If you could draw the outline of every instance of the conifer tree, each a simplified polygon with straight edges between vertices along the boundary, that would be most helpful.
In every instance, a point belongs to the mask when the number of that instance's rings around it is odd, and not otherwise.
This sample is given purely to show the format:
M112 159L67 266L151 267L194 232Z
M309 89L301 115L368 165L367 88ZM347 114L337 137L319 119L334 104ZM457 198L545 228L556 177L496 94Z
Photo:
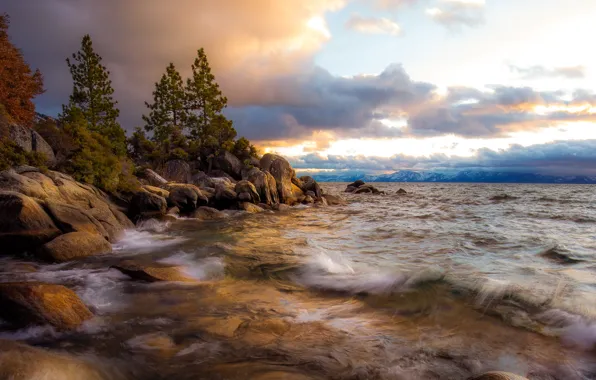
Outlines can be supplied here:
M199 140L201 146L209 145L209 140L216 135L221 136L228 135L229 130L233 128L231 122L226 120L222 113L223 109L227 106L227 99L222 93L211 71L204 49L202 48L197 51L197 56L192 66L192 77L187 80L186 89L186 95L187 107L191 115L188 124L188 128L192 137ZM219 128L224 128L225 132L218 131ZM221 145L227 141L217 141ZM236 134L234 130L232 140Z
M72 61L68 57L66 60L73 79L73 91L71 95L69 104L63 107L63 117L80 110L90 130L100 134L108 139L115 154L122 156L126 154L126 134L117 121L120 111L116 108L117 103L112 97L114 92L109 77L109 71L101 64L102 59L93 49L92 41L89 35L84 35L81 44L81 50L72 55Z
M153 140L157 142L163 142L169 139L177 128L183 128L188 118L185 101L184 83L181 76L175 67L171 62L159 82L155 83L155 89L153 92L153 104L145 102L150 111L149 115L143 115L143 119L146 123L145 128L148 132L153 132Z
M42 74L37 70L33 73L30 68L26 63L20 50L13 45L8 37L9 18L7 14L0 14L0 106L3 106L4 110L14 122L28 125L32 122L35 115L35 109L32 99L43 92Z

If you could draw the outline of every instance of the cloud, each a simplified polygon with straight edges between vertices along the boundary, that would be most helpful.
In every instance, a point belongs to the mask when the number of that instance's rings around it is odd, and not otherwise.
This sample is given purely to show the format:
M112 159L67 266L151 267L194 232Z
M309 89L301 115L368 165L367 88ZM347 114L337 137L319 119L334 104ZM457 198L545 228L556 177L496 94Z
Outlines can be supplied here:
M527 67L521 67L513 65L509 66L511 72L518 74L521 78L530 80L533 79L556 78L577 79L583 78L586 76L585 67L580 65L574 66L548 68L538 65Z
M451 30L457 30L464 26L475 27L484 23L484 0L440 0L438 6L433 8L428 8L426 11L427 15L436 22Z
M503 150L480 149L471 157L448 156L443 154L437 154L421 157L408 156L399 154L391 157L353 156L327 155L313 153L297 157L289 158L294 168L306 170L344 170L370 172L379 171L420 170L479 170L525 172L558 175L589 175L596 176L596 140L581 140L579 141L557 141L545 144L538 144L529 146L513 145Z
M363 33L372 34L383 34L394 35L396 36L401 34L401 27L396 23L386 18L364 17L357 15L352 15L352 17L346 22L345 27L349 29Z
M156 0L39 0L33 1L11 1L3 5L3 10L11 15L12 21L10 32L13 40L22 50L29 63L44 73L47 92L36 101L41 111L52 112L60 109L60 105L68 100L72 82L64 59L79 49L81 37L88 32L93 39L95 48L104 58L104 63L111 71L116 97L120 102L123 125L130 129L139 122L141 113L145 111L143 102L150 99L153 85L160 77L169 62L174 62L182 72L187 73L198 48L204 47L216 76L232 105L245 103L247 98L256 104L269 102L274 96L291 97L291 90L262 88L261 83L265 78L295 74L310 65L314 54L329 37L323 17L326 11L338 9L344 5L344 0L288 0L272 2L268 0L180 0L173 3Z
M418 0L360 0L365 3L370 4L375 8L383 10L390 10L402 7L403 6L409 6L414 5L420 1Z

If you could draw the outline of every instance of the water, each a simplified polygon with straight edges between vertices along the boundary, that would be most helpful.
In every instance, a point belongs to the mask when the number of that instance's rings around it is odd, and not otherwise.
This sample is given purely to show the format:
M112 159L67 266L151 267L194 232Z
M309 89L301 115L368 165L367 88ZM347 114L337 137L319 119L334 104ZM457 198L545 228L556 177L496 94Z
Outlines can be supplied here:
M16 339L76 355L109 372L104 378L145 379L464 379L487 370L509 371L535 379L596 379L594 348L596 341L596 186L570 185L374 184L389 194L384 196L344 194L350 204L336 207L301 207L285 212L256 214L232 214L226 220L207 222L184 218L171 222L146 221L114 246L114 254L73 263L43 266L36 272L16 271L14 260L4 259L0 280L39 280L71 286L97 316L74 332L64 333L45 326L13 331L2 329L0 338ZM184 275L196 279L196 283L139 283L109 267L124 258L181 265ZM328 193L341 193L346 184L323 184ZM400 186L410 193L404 196L394 194Z

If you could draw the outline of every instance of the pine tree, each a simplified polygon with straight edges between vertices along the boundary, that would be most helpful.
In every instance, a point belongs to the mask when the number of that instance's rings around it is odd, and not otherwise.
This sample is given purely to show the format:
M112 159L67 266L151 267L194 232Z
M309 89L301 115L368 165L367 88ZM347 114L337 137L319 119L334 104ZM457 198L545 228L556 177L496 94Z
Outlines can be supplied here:
M145 128L148 132L153 132L153 141L158 142L163 142L169 139L174 132L176 127L183 128L188 118L185 102L184 84L181 76L175 67L171 62L159 82L155 83L155 89L153 92L153 104L145 103L150 111L149 115L143 115L143 119L146 123Z
M26 63L20 50L11 43L8 35L9 17L7 14L0 14L0 104L11 119L11 121L22 124L28 125L32 122L35 115L35 107L32 101L34 97L43 93L43 82L41 73L37 70L33 73L30 68Z
M122 156L126 154L126 134L117 121L120 112L116 107L117 103L112 97L114 92L109 77L109 71L101 64L102 58L94 51L90 35L85 35L82 40L80 51L72 55L72 62L68 57L66 60L73 79L73 91L71 95L69 104L63 107L63 117L76 111L80 110L90 130L106 137L109 141L115 154Z
M230 122L225 119L222 114L223 109L227 106L227 99L221 92L209 65L204 49L200 48L192 66L192 77L187 80L186 91L186 95L187 107L191 114L188 124L188 128L192 137L199 140L201 146L208 144L208 140L216 134L220 134L215 130L220 126L228 130L229 128L233 129ZM220 145L226 141L219 141Z

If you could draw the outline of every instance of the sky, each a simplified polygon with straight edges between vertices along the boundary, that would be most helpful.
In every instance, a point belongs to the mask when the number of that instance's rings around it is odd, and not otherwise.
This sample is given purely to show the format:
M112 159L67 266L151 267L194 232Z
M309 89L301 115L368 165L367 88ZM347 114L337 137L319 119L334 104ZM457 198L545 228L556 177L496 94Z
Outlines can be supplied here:
M28 63L44 73L46 93L36 99L37 111L55 116L67 100L73 85L64 59L78 50L82 36L89 33L111 76L121 111L120 123L129 131L140 125L154 86L170 61L187 77L197 49L204 46L216 77L229 101L226 113L239 133L257 144L263 152L277 152L287 157L297 169L305 171L359 171L375 173L403 170L461 170L476 169L574 175L596 175L596 54L591 42L596 33L596 2L592 0L181 0L167 2L158 0L5 0L0 8L11 16L11 40L21 48Z

